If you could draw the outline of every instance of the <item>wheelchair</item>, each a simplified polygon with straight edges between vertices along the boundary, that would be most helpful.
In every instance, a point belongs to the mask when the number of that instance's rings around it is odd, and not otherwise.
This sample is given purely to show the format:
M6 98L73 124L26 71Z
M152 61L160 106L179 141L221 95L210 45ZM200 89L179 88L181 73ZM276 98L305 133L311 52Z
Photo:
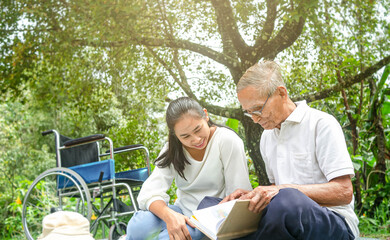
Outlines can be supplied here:
M133 215L138 209L136 198L143 183L151 173L148 148L140 144L114 148L112 140L101 133L76 139L72 139L61 135L55 130L42 131L43 136L50 134L55 134L55 146L57 167L45 171L36 178L30 186L24 198L22 213L22 222L25 234L28 240L37 239L42 231L42 221L45 216L56 211L71 211L80 213L90 221L90 231L96 239L97 234L105 240L108 229L108 240L115 240L126 233L126 224L119 221L120 217ZM145 167L121 172L115 172L115 165L114 156L133 151L138 151L138 161L142 160Z

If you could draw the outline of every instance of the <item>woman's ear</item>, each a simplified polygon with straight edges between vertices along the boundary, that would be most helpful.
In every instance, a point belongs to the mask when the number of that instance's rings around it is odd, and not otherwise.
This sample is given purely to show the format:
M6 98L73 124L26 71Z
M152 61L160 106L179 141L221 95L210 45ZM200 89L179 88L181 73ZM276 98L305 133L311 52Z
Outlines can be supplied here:
M204 108L203 110L205 113L206 121L209 121L209 118L208 114L207 109Z

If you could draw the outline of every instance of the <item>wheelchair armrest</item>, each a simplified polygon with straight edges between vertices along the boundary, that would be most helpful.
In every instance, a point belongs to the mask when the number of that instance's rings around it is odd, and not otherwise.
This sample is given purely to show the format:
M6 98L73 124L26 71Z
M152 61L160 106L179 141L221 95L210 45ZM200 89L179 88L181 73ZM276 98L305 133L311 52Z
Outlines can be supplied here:
M121 147L115 148L114 147L114 152L125 150L129 150L140 147L144 147L143 146L142 144L137 144L133 145L129 145ZM110 151L111 150L107 150L106 153L109 153Z
M123 153L126 152L134 150L143 150L145 153L146 158L145 161L146 166L148 174L148 176L151 172L150 164L149 159L149 152L147 148L144 145L140 144L135 144L133 145L129 145L121 147L115 148L113 150L113 154ZM105 153L100 155L101 156L106 156L110 154L111 154L109 149Z
M105 135L103 134L94 134L96 135L92 135L85 137L74 139L67 141L63 144L64 146L69 147L85 143L92 142L100 140L105 139Z

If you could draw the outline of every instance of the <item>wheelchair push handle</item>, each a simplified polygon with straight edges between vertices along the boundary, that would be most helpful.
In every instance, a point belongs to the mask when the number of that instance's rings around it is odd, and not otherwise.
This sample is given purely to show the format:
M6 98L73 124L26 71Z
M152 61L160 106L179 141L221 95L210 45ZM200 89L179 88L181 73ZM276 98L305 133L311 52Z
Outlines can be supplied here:
M52 130L47 130L41 133L43 137L44 136L45 136L49 134L54 133L54 132L53 128Z
M85 137L78 138L76 139L72 139L64 142L63 144L65 147L69 147L83 144L91 142L94 142L105 139L105 135L103 134L94 134L96 135L92 135ZM56 139L60 137L60 135L56 130L52 129L51 130L47 130L41 133L43 137L44 136L53 133L56 135Z

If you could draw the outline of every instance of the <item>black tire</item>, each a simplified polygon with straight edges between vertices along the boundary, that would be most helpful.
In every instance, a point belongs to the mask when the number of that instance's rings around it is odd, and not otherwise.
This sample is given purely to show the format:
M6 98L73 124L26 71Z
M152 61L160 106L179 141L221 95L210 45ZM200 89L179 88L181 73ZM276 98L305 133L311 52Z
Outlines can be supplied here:
M23 226L26 237L30 240L37 239L42 231L42 222L43 218L51 213L62 210L67 211L78 212L90 221L92 211L90 194L87 185L80 175L70 169L64 168L54 168L46 171L41 174L33 181L26 194L23 202L22 219ZM73 185L66 188L59 188L60 185L65 186Z
M116 240L120 237L126 233L127 226L126 224L122 222L118 222L117 224L113 224L110 228L109 233L109 240ZM119 230L118 228L119 226Z

